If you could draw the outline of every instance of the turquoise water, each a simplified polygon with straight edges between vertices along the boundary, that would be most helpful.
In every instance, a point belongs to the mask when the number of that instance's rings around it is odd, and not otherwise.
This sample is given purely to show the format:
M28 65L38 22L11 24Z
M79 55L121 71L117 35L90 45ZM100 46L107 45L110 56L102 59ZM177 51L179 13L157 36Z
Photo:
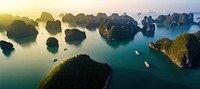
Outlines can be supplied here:
M0 51L0 89L36 89L41 80L57 65L63 60L79 54L87 54L91 56L91 58L96 60L100 62L108 63L113 69L113 73L111 81L108 89L160 89L164 87L167 89L172 88L199 89L200 87L199 83L200 79L199 75L200 73L200 68L188 69L181 69L172 63L169 58L162 53L148 48L148 42L156 42L159 38L167 37L171 39L175 39L179 34L187 32L191 33L200 30L200 27L195 25L185 27L177 28L172 29L172 28L157 27L155 32L153 36L145 35L141 32L137 33L133 39L126 40L120 41L110 41L103 38L99 35L98 29L92 31L82 27L72 26L66 23L62 23L62 33L53 34L49 34L44 27L46 23L39 23L38 29L39 33L36 39L32 39L32 40L28 42L26 41L30 39L23 39L16 41L7 38L5 32L0 32L0 39L2 39L13 43L15 50L11 54L6 56ZM87 37L82 41L66 43L64 39L64 30L68 28L77 28L81 30L86 32ZM46 44L46 39L51 36L56 37L59 41L59 46L58 50L48 51ZM143 61L148 61L152 67L150 69L146 69ZM131 15L139 22L140 22L143 16ZM135 49L141 52L141 56L136 56L134 53ZM60 59L55 63L52 62L56 58ZM156 17L156 13L152 13L154 18ZM68 49L67 51L64 51L64 47Z

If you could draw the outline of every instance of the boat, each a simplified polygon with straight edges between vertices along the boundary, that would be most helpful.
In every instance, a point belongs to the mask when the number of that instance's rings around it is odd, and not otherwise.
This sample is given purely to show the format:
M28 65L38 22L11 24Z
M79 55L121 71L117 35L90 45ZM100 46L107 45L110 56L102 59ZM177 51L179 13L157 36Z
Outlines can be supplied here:
M53 62L59 61L58 60L58 59L54 59Z
M135 51L135 54L138 56L141 54L137 51Z
M150 67L150 66L148 62L146 61L144 61L144 63L147 69L148 68Z
M138 13L137 14L137 15L141 15L143 13L140 12Z

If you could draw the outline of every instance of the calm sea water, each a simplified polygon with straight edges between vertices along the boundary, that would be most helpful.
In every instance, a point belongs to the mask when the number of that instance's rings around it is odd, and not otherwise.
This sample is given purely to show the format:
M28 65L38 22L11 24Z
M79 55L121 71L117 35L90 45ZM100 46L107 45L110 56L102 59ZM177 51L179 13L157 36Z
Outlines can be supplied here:
M74 56L80 54L87 54L91 56L91 58L96 60L100 62L108 63L113 69L113 73L111 81L108 89L165 89L173 88L192 89L199 89L200 87L199 83L200 79L199 75L200 73L200 68L188 69L181 69L174 65L167 56L162 53L148 48L148 42L156 42L159 38L167 37L171 39L175 39L179 34L187 32L191 33L200 30L200 27L195 25L185 27L177 28L172 29L172 28L157 27L155 32L153 36L148 33L144 34L140 32L135 35L134 39L125 40L119 41L110 41L105 39L100 36L98 30L89 30L83 27L71 26L66 23L62 23L62 33L52 34L48 33L45 28L45 23L39 23L39 25L37 28L39 32L37 38L27 42L28 39L23 39L16 41L7 38L5 32L0 32L0 39L8 41L13 43L15 50L11 54L6 56L0 51L0 89L37 89L38 85L53 68L57 65L63 60ZM64 39L64 30L68 28L77 28L81 30L86 32L87 38L82 41L66 43ZM56 37L59 41L59 49L52 49L48 50L46 46L46 42L47 38L52 36ZM155 18L159 15L156 13L147 13L139 16L132 14L133 18L140 22L144 15L151 15ZM148 61L152 67L150 69L146 69L143 61ZM141 56L136 56L134 53L135 49L141 52ZM60 60L55 63L51 62L56 58ZM67 51L64 51L64 47L68 49ZM197 17L195 14L195 18Z

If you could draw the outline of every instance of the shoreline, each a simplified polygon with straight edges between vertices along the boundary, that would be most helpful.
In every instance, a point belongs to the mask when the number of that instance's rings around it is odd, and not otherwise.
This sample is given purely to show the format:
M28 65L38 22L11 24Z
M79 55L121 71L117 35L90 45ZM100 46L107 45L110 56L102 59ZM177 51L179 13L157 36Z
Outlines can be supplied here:
M171 61L175 64L180 68L183 68L183 64L182 66L179 61L178 63L175 58L173 58L168 54L164 51L166 50L160 50L154 47L152 43L149 43L148 47L154 50L160 51L169 57Z

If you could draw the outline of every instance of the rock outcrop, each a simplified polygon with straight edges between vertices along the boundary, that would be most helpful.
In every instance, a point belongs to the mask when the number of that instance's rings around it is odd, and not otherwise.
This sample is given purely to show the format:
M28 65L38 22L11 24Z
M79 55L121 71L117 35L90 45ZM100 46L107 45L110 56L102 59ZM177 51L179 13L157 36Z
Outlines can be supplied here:
M158 16L158 18L154 21L157 23L163 25L178 26L189 25L194 24L193 17L194 19L194 17L193 13L188 14L184 13L180 14L176 13L171 14L173 15L168 14L170 15L162 15Z
M81 25L79 26L84 26L88 29L94 29L98 28L100 24L103 20L107 18L107 15L104 13L98 13L97 16L91 15L86 15L82 13L79 14L75 16L70 13L66 13L64 17L63 15L62 22L66 22L72 24Z
M37 36L38 32L35 28L35 27L31 25L27 25L24 21L20 20L17 20L13 21L13 22L9 27L7 30L7 34L8 38L15 39L29 37L33 36Z
M54 21L54 19L52 15L50 13L46 12L42 12L41 17L37 19L36 20L36 21L41 22Z
M69 41L73 41L82 40L86 38L86 33L77 29L66 29L65 32L66 37L65 35L65 40L66 42Z
M146 15L143 20L141 22L143 26L142 31L155 31L155 26L154 23L153 25L154 21L151 16L147 17Z
M134 37L135 34L139 31L140 31L140 29L137 25L137 23L134 19L129 16L125 14L121 16L120 16L117 14L112 14L112 15L108 17L105 21L103 21L99 27L99 32L102 36L108 38L106 39L114 40L118 40L125 39L129 38Z
M47 31L50 32L61 32L61 22L58 20L54 21L47 21L46 26Z
M7 51L14 50L13 45L12 43L4 41L5 40L1 40L0 42L0 46L2 50L3 51Z
M49 47L58 47L59 46L58 41L55 37L49 37L46 42L46 45Z
M44 80L40 83L39 88L40 89L106 89L108 85L112 71L111 67L107 64L103 63L100 63L90 58L90 56L83 54L70 58L64 61L54 68Z
M172 61L177 65L182 68L184 67L188 67L199 66L200 64L200 51L199 53L200 47L200 43L198 38L194 34L184 33L179 36L174 40L170 40L167 38L163 38L159 40L154 44L155 43L149 43L149 47L155 49L155 50L159 50L161 51L171 58Z
M59 17L62 17L66 15L63 13L61 13L60 12Z

